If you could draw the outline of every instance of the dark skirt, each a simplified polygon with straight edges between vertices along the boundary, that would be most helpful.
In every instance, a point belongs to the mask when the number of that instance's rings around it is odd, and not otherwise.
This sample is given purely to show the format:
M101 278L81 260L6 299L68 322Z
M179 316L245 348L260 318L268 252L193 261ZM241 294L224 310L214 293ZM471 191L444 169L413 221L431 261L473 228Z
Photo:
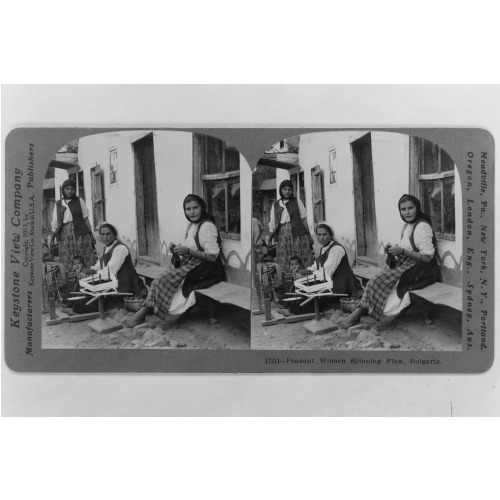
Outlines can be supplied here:
M207 288L224 280L225 278L225 270L220 257L220 255L215 262L202 262L196 267L190 271L188 273L182 286L182 290L183 296L187 298L192 291Z

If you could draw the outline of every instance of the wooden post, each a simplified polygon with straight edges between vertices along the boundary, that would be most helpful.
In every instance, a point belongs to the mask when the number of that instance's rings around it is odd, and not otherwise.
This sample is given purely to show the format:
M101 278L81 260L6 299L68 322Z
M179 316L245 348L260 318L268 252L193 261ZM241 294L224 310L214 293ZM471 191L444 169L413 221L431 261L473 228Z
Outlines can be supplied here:
M106 318L106 314L104 304L104 298L103 296L99 296L98 301L98 305L99 309L100 319L104 320Z
M49 310L50 316L49 316L51 320L56 319L57 317L55 310L55 298L53 295L49 297Z
M320 298L316 296L314 300L315 310L315 319L319 321L321 319L320 314Z
M42 314L49 312L47 294L48 294L46 281L44 278L42 286Z
M272 320L271 309L271 298L268 296L264 298L264 303L265 315L266 321L268 321Z

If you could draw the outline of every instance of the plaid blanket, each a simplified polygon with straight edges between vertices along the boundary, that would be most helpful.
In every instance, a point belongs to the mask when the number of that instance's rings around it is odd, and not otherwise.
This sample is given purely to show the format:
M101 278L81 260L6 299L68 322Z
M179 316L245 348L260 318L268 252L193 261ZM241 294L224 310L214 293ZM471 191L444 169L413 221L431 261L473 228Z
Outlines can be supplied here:
M193 257L188 257L183 263L181 267L169 269L164 272L153 281L147 298L142 305L154 310L155 315L163 319L167 317L172 299L175 293L181 285L188 272L197 267L201 262Z
M401 276L405 271L417 263L408 257L404 257L398 261L397 266L384 272L372 279L368 282L360 302L360 306L368 310L368 312L375 320L379 320L383 313L388 297L398 282Z

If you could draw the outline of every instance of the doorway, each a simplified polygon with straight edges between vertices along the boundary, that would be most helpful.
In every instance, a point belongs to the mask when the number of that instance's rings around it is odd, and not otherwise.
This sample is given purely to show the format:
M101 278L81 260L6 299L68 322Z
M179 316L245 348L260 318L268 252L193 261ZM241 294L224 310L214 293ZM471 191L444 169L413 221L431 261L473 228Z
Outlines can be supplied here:
M159 228L157 204L157 195L154 150L153 132L138 140L133 143L135 174L136 200L137 231L138 237L138 250L139 256L142 260L146 260L156 265L160 265L160 251Z
M355 213L356 236L357 244L357 257L362 259L373 265L379 265L379 256L374 191L374 182L372 152L372 143L371 134L369 133L351 143L353 162L353 170Z

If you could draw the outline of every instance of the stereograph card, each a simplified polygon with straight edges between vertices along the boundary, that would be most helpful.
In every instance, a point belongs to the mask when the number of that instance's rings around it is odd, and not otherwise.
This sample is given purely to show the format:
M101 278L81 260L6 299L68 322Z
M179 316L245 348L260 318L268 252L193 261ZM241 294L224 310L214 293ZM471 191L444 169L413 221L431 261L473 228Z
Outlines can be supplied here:
M430 373L474 373L487 371L494 359L494 139L488 131L475 128L400 128L332 127L313 128L231 127L179 128L166 123L156 127L21 127L10 131L5 141L5 254L4 353L9 369L22 372ZM369 282L389 271L386 248L397 245L406 223L398 202L405 193L416 197L432 224L433 250L420 250L411 234L413 264L432 252L440 277L407 289L402 300L395 291L401 275L391 282L378 314L369 309L354 321L352 316L369 286L373 297L382 292ZM218 249L223 275L180 295L190 273L173 281L172 247L182 248L182 256L212 269L208 230ZM120 243L124 256L116 276L107 269L100 275L81 276L73 267L75 255L82 253L85 268L98 264L107 247L106 236ZM341 277L326 278L327 263L313 260L332 244L340 252L335 270L347 262L346 273L355 279L356 289L334 289ZM299 252L317 272L298 278L287 268L293 252ZM279 219L280 184L288 180L297 212L288 207L288 219ZM193 205L213 217L206 225L203 221L195 235L185 234L191 220L187 206ZM168 312L156 308L168 287L174 286ZM63 182L74 190L62 210ZM388 303L393 297L397 312L387 319ZM196 201L186 201L189 193L204 199L205 208ZM130 284L131 274L141 279L137 289ZM107 222L117 230L102 235ZM277 240L275 258L268 252ZM150 308L141 317L146 297ZM277 228L282 239L270 237ZM189 237L197 243L187 250ZM289 226L289 237L279 230Z

